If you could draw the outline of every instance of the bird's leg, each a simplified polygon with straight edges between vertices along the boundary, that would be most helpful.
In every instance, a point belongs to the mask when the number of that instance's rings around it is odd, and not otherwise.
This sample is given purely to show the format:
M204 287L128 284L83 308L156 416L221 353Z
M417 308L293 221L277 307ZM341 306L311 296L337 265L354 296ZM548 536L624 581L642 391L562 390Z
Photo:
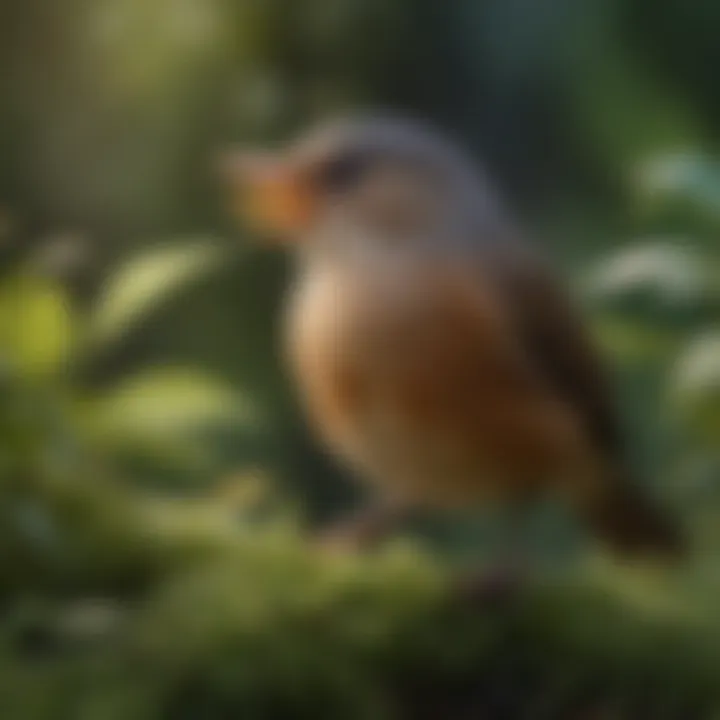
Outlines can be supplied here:
M528 525L529 506L525 503L511 505L504 514L502 531L503 537L498 557L490 567L485 566L467 571L460 576L458 583L458 591L469 599L490 604L501 603L511 598L521 586L528 573L529 562L527 529Z
M363 508L320 531L317 537L320 545L331 550L350 551L359 551L368 549L384 539L397 525L405 519L409 512L407 506L387 501L374 503Z

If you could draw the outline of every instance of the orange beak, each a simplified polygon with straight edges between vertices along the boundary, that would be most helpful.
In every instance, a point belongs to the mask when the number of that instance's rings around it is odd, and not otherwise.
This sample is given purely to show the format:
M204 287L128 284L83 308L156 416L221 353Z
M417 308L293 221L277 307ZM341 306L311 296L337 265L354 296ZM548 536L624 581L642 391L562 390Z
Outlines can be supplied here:
M308 228L314 216L316 201L311 184L300 169L284 158L258 153L232 153L221 161L221 173L228 192L231 214L248 223L252 228L261 232L282 236L283 240L293 239Z

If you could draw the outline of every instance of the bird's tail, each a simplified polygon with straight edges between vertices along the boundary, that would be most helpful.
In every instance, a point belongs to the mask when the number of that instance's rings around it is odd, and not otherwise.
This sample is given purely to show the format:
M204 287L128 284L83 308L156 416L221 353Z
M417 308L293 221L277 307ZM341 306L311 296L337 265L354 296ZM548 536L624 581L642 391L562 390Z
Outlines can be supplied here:
M685 537L678 523L646 493L623 476L617 476L614 482L604 483L602 492L591 502L583 503L583 515L595 534L608 545L613 552L620 557L627 558L653 557L666 560L678 560L684 555L686 548Z

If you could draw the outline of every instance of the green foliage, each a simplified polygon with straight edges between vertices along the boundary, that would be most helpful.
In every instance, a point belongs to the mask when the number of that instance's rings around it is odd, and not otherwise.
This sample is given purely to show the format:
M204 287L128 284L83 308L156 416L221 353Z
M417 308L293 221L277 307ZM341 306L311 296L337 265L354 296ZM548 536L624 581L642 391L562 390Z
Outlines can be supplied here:
M178 290L182 291L190 282L198 282L222 261L222 254L218 248L206 241L152 249L132 258L116 271L97 300L97 304L89 321L88 333L90 345L111 343L132 329L134 323L142 319L147 312L155 310L158 304Z
M694 219L694 224L715 229L720 225L720 165L709 157L697 151L695 152L678 152L651 158L640 170L637 184L638 194L648 210L660 211L665 216L681 213Z
M25 375L37 376L56 371L68 358L73 342L73 323L67 297L50 283L39 277L26 273L21 273L4 279L0 287L0 345L3 350L3 361L6 366L19 370Z
M684 352L679 360L674 380L673 394L678 410L682 416L696 431L698 436L711 446L720 445L720 332L714 330L698 336Z
M704 718L717 708L717 627L666 608L651 612L596 579L543 583L511 605L495 609L466 604L448 594L447 578L423 555L397 545L372 558L340 557L308 549L292 531L255 528L252 537L236 529L221 542L210 543L199 557L185 548L171 573L153 574L141 593L119 600L98 594L103 585L94 584L95 595L12 604L2 625L0 702L10 718L22 711L39 720L88 715L99 720L133 717L209 718L328 717L366 718L424 717L423 712L479 713L491 702L518 717L527 712L556 718L603 710L613 703L653 716L664 707L676 718L704 707ZM663 583L650 587L651 594L670 590ZM147 539L146 551L158 542Z
M171 469L197 479L219 469L208 434L220 430L238 438L244 427L249 434L257 431L258 415L229 385L198 370L183 366L142 368L132 375L117 377L111 385L91 391L81 377L99 358L119 350L157 309L207 274L222 256L213 245L180 244L143 253L109 276L99 301L88 313L74 307L67 291L57 282L41 275L30 265L18 273L7 274L0 284L0 330L2 334L2 361L9 393L17 384L26 389L18 401L24 406L14 412L12 403L6 403L7 423L24 429L22 415L25 403L32 405L31 412L53 415L68 433L82 437L82 442L112 461L132 460L158 472ZM35 444L53 444L52 429L48 438L40 427ZM15 451L11 440L6 453L11 457Z

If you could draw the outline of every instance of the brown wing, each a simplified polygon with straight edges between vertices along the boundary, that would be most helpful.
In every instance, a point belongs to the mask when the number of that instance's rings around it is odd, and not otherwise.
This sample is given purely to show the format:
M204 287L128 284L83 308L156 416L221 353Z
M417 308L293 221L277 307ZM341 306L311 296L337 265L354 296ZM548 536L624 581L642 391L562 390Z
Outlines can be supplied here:
M509 245L492 248L486 260L493 269L498 291L506 300L518 334L530 358L562 399L572 408L601 455L604 482L595 486L593 493L577 492L575 501L581 514L592 529L621 555L658 555L669 558L682 557L686 544L684 531L650 495L639 487L627 466L623 440L610 389L600 360L566 292L540 260L532 255L530 249ZM586 484L578 483L575 490L581 490Z
M586 427L590 437L609 458L620 460L623 454L623 440L608 381L598 355L566 291L549 270L529 249L515 245L508 245L502 249L494 248L491 260L499 291L506 298L519 335L530 357L563 400L571 405Z

